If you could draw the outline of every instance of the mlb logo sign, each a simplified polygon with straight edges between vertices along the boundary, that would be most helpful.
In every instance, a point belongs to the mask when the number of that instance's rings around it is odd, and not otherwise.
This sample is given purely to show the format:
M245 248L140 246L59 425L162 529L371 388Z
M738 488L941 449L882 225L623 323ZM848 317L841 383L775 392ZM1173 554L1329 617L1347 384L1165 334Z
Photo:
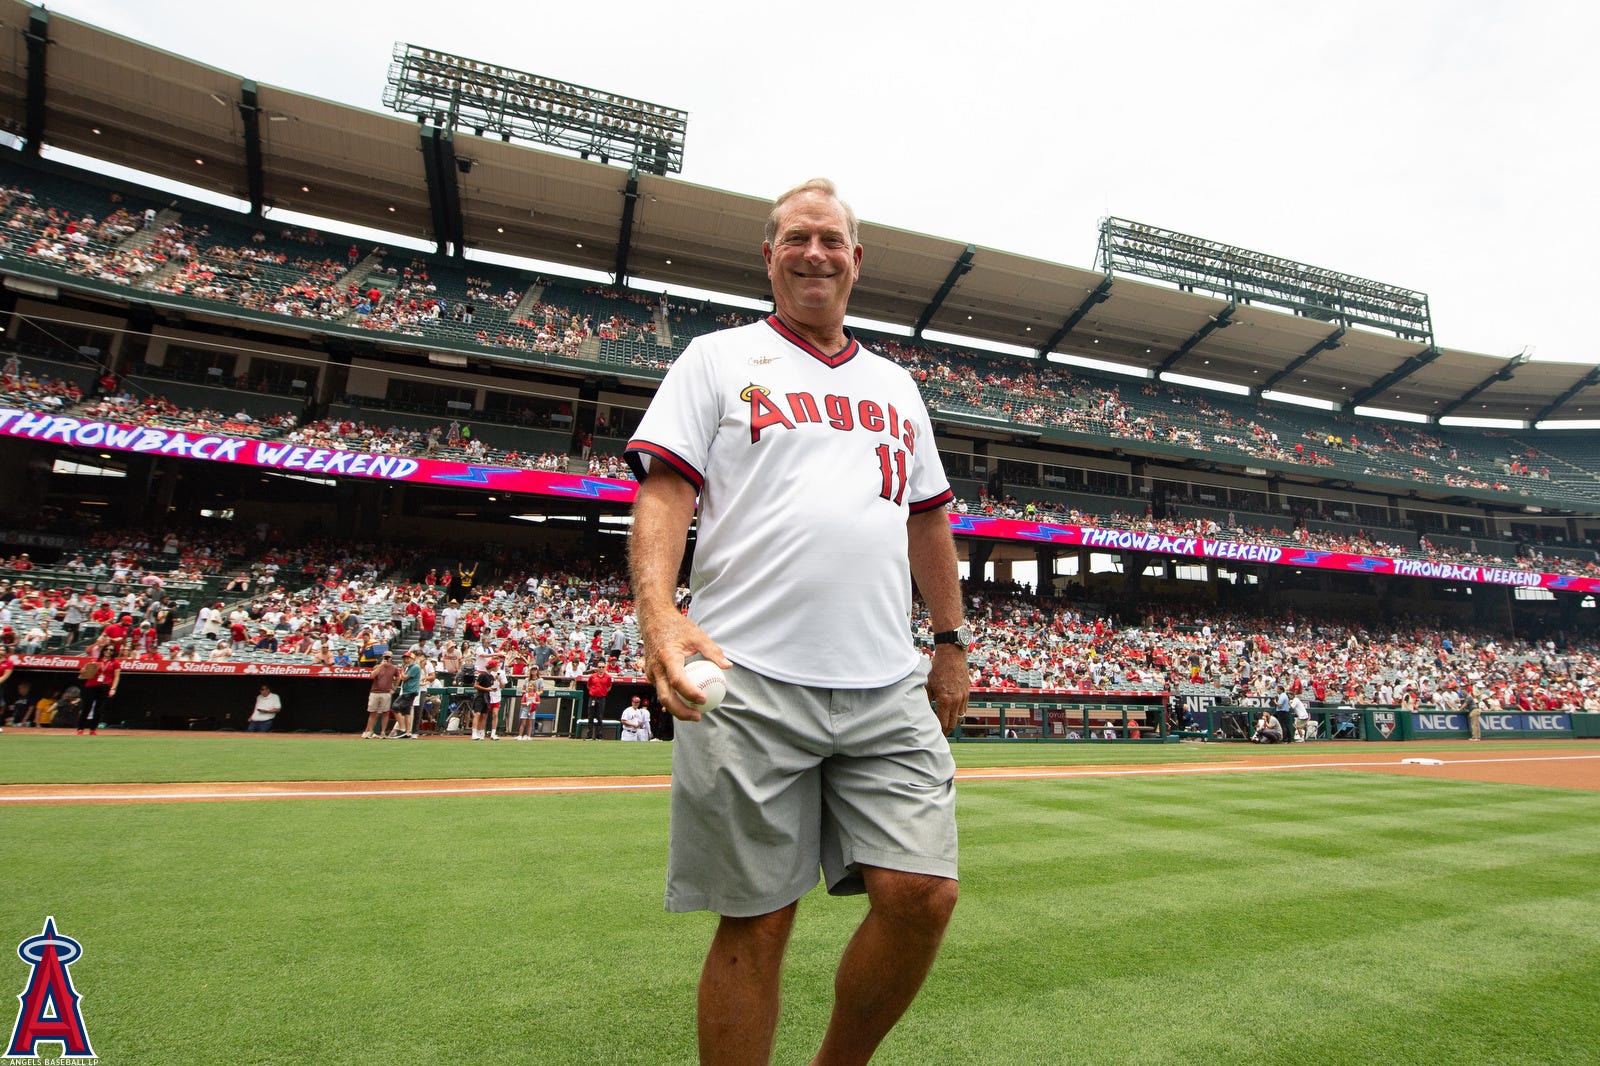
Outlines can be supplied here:
M1389 739L1395 730L1396 724L1396 716L1394 712L1380 711L1375 711L1372 716L1374 726L1385 739Z
M73 987L67 968L82 955L81 945L76 940L58 933L52 916L46 918L42 934L23 939L16 952L32 968L25 986L18 996L19 1011L4 1059L39 1059L39 1043L60 1043L63 1059L95 1059L79 1004L80 997Z

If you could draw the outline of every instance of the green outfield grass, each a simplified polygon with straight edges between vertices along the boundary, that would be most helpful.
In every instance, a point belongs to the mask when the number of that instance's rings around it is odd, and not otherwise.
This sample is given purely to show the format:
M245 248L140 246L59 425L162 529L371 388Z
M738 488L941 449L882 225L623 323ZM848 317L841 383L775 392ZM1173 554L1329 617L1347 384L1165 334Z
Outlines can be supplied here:
M1600 877L1600 793L1332 771L966 783L961 788L962 900L942 958L920 1000L874 1061L893 1064L1190 1063L1570 1064L1600 1059ZM0 895L0 1000L19 993L28 974L11 945L38 932L47 913L85 948L72 973L103 1064L692 1063L694 982L712 918L661 911L667 808L665 792L373 800L6 808L0 850L9 889ZM813 894L804 903L790 958L776 1063L806 1062L827 1016L832 964L865 904ZM571 759L564 772L633 773L668 745L417 743L440 758ZM7 732L0 753L8 774L47 751L58 781L92 780L96 761L146 738L28 738L17 744ZM158 738L189 761L265 759L266 748L229 755L226 749L265 738ZM276 738L279 752L341 750L352 760L415 756L372 742ZM1185 748L1040 748L1131 762L1135 751L1198 759ZM996 764L994 745L960 749L962 760Z
M354 735L207 733L121 733L111 729L94 738L54 730L11 730L0 736L0 784L213 781L365 780L668 774L672 745L558 740L476 742L454 737L407 741L361 740ZM1367 754L1384 747L1398 758L1435 751L1467 751L1464 742L1379 745L1347 741L1266 747L1244 743L969 742L952 745L958 765L965 767L1213 762L1313 753L1329 757L1342 750ZM1581 742L1557 740L1491 742L1478 752L1592 749Z

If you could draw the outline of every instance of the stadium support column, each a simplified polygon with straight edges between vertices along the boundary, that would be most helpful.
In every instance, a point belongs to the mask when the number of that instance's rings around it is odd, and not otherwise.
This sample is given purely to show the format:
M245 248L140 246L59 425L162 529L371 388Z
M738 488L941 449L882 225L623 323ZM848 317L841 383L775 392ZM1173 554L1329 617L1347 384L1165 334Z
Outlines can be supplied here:
M627 284L629 259L631 250L631 237L636 207L639 196L639 171L634 167L628 173L614 267L614 284L620 287Z
M309 422L326 416L332 404L344 402L347 396L350 371L355 358L359 355L377 356L376 349L359 349L339 339L331 338L325 342L327 354L326 364L319 372L313 394L309 397L303 416L304 421Z
M27 93L24 120L24 154L33 159L38 159L45 135L47 83L48 20L49 14L42 6L30 12L28 27L24 34L27 51Z
M943 284L923 310L913 328L913 335L920 339L936 313L953 290L960 279L972 269L972 261L976 253L976 246L968 243L949 272Z
M261 219L264 207L264 170L257 84L252 80L246 79L241 82L241 97L238 108L241 117L246 153L246 173L250 218Z
M969 576L972 581L979 582L985 580L987 568L993 549L993 542L983 538L973 538L965 541L967 552Z
M147 362L156 318L154 309L147 303L131 303L128 308L125 320L125 328L115 334L102 369L119 373L128 365Z
M39 514L46 500L52 465L51 459L38 454L34 445L29 442L10 438L0 438L0 466L7 471L7 476L0 479L0 511L9 516L29 516Z
M583 461L582 471L587 472L587 456L581 456L581 442L587 435L591 440L598 411L602 381L594 378L585 378L579 389L578 402L574 405L572 435L569 445L572 450L578 452ZM614 379L607 379L603 384L612 385L620 384Z
M336 513L336 536L342 539L374 539L381 535L386 525L387 505L383 484L364 479L339 479L339 502Z
M151 496L151 505L145 518L148 523L164 526L166 516L170 513L177 488L181 479L179 464L174 461L167 461L160 464L155 472L158 479Z
M127 475L110 495L111 499L110 513L105 515L106 523L113 528L122 525L136 527L147 524L158 517L156 508L159 495L160 481L166 466L176 466L176 460L148 455L137 455L130 458L127 465Z
M1505 586L1481 585L1473 585L1472 593L1472 612L1474 624L1490 628L1500 628L1503 623L1508 623L1512 615L1513 597L1512 588ZM1557 597L1564 600L1569 597Z
M604 537L600 521L600 516L597 510L584 515L582 542L583 558L599 562L604 554Z
M1150 553L1125 550L1122 554L1123 568L1123 596L1120 608L1120 620L1125 624L1135 624L1139 617L1139 604L1141 599L1144 570L1148 567L1151 557Z
M469 173L475 161L456 154L451 131L434 126L422 126L421 131L421 147L429 193L431 218L438 255L448 254L458 259L464 258L464 229L457 173Z
M1392 371L1352 398L1350 402L1351 408L1367 405L1382 395L1389 389L1424 368L1441 355L1443 351L1429 341L1428 346L1420 352L1408 358Z
M1042 359L1055 350L1097 304L1107 300L1113 284L1113 277L1108 267L1103 280L1086 297L1055 332L1037 351L1038 356Z
M17 294L12 290L0 287L0 333L15 339L17 332L16 310L18 299Z
M1055 564L1058 554L1057 549L1052 546L1040 546L1035 548L1036 581L1035 594L1054 594L1054 580Z
M1573 595L1559 595L1557 599L1561 629L1570 634L1583 630L1584 622L1579 609L1581 604L1581 597Z

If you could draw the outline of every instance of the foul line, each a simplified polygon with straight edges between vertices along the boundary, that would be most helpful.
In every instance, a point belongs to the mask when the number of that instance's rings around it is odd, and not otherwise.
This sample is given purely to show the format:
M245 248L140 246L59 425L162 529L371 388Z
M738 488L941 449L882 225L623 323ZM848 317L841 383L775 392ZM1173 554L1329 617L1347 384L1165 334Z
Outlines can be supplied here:
M633 791L670 788L670 782L655 783L503 786L489 785L475 787L248 791L201 791L158 793L107 793L0 795L0 803L129 802L320 798L427 797L509 793Z
M50 803L212 801L276 799L342 799L392 797L433 797L470 795L605 792L660 790L670 788L670 781L609 784L579 783L354 789L270 789L243 791L104 792L0 794L0 804ZM957 771L957 781L1049 780L1082 777L1154 776L1197 774L1392 767L1408 765L1401 758L1393 761L1355 760L1260 764L1234 763L1188 766L1163 766L1132 768L1046 767ZM1600 754L1583 755L1519 756L1445 760L1441 767L1488 764L1600 760Z

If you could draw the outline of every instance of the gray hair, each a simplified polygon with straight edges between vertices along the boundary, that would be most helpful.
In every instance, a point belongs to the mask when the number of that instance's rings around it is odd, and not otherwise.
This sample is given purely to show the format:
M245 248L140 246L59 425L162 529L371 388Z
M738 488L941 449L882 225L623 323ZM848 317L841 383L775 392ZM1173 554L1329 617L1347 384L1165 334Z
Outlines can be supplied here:
M776 238L779 213L783 205L793 197L804 194L814 194L828 197L838 203L845 216L851 245L859 245L859 224L853 209L839 197L836 185L829 178L817 177L808 180L786 191L776 198L765 223L764 240L770 245Z

